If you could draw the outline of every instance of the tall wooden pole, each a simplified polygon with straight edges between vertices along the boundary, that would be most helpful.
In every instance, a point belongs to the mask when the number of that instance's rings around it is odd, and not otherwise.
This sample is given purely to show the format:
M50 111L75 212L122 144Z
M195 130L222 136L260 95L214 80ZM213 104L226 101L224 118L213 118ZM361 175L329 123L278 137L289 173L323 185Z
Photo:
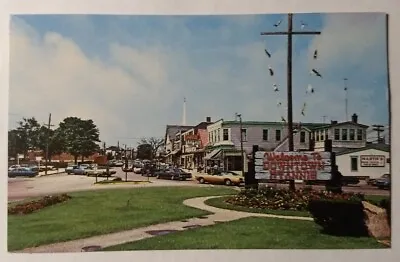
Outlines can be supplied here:
M287 61L287 107L288 113L287 111L288 125L289 151L294 151L293 132L293 118L292 97L292 43L293 21L293 16L290 12L290 14L288 14L288 40Z
M48 164L49 152L49 140L51 124L51 114L50 112L49 116L47 128L48 128L47 133L46 140L46 144L45 161L45 175L47 175Z
M293 49L292 47L293 35L318 35L322 32L314 31L293 31L293 14L289 12L288 17L288 31L272 32L262 32L261 35L287 35L287 94L287 107L288 113L287 111L288 131L288 137L289 151L294 151L293 130L293 110L292 106L293 102L292 91L292 55ZM293 190L295 189L295 185L294 180L290 180L290 189Z

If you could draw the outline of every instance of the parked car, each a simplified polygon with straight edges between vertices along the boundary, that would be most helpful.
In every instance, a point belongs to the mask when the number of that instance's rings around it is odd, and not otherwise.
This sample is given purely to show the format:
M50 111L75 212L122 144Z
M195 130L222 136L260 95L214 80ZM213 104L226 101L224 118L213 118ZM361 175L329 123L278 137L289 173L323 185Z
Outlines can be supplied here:
M100 177L108 177L113 175L117 173L116 172L115 170L108 170L108 172L107 173L107 169L103 167L92 167L85 170L87 176L96 176L96 175Z
M8 171L11 171L18 168L23 167L20 165L11 165L8 169Z
M13 177L21 176L34 177L38 175L38 170L32 170L31 168L25 167L19 167L7 172L8 173L8 177L14 178Z
M157 179L163 179L180 180L184 181L184 180L193 178L192 177L192 174L184 171L184 170L177 168L169 168L171 169L161 170L153 173L155 177L156 175Z
M342 184L343 186L352 185L358 184L360 182L359 178L351 176L344 176L341 178Z
M375 184L379 189L390 189L391 183L390 174L385 174L380 177L381 178L376 179Z
M87 171L89 167L90 166L84 165L80 165L82 166L75 166L72 170L72 174L77 175L87 175Z
M222 172L210 174L205 173L197 176L195 177L198 182L202 184L208 182L206 183L217 184L224 184L228 186L235 185L239 185L243 183L244 183L244 178L243 176L238 174L231 171L222 171Z
M73 173L73 169L78 167L78 165L72 165L68 166L66 169L65 167L65 172L68 174L72 174Z

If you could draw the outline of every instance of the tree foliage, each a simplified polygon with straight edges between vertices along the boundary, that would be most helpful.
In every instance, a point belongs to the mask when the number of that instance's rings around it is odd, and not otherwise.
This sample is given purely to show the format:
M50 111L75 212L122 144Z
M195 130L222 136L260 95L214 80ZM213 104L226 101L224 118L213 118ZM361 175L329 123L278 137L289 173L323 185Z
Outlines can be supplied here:
M153 150L151 145L149 144L140 144L137 148L137 158L140 159L149 159L149 160L153 159L153 157L152 150Z
M150 137L148 138L142 138L139 143L138 150L138 155L139 153L139 147L142 145L147 145L145 148L149 147L150 149L150 158L148 159L152 159L156 157L157 152L164 144L164 138Z
M58 134L63 140L64 149L69 153L75 157L75 163L80 155L83 159L83 157L87 157L100 150L100 148L97 142L100 142L99 137L99 130L91 119L87 120L83 120L77 117L66 117L60 124Z

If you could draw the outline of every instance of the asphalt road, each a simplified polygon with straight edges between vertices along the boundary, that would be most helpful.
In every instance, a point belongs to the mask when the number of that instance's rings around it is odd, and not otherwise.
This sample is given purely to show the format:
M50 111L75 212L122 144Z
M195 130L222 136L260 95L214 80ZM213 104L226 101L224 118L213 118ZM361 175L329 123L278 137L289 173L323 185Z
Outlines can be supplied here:
M153 176L148 179L153 183L133 184L107 185L94 185L95 179L94 177L90 177L77 175L68 175L64 173L60 174L31 178L8 178L8 201L15 201L30 197L36 197L45 195L63 193L90 190L95 190L107 188L125 188L163 186L211 186L209 185L201 185L196 181L176 181L157 179ZM382 190L369 186L350 186L342 188L346 192L358 192L370 195L390 195L389 190ZM128 180L145 181L149 178L129 172L127 176ZM120 177L125 181L125 173L119 168L114 168L117 172L116 176ZM277 184L276 187L288 187L288 184ZM324 189L324 186L312 186L316 189ZM295 186L298 188L304 187L300 183ZM107 178L98 178L98 180L104 180Z

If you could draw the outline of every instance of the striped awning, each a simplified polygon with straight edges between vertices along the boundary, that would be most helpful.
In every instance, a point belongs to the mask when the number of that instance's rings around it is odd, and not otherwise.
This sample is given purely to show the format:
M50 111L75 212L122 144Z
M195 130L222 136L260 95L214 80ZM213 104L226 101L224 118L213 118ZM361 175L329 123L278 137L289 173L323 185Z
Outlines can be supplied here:
M214 149L213 151L207 154L204 158L206 160L208 160L213 159L217 157L221 151L221 149Z

